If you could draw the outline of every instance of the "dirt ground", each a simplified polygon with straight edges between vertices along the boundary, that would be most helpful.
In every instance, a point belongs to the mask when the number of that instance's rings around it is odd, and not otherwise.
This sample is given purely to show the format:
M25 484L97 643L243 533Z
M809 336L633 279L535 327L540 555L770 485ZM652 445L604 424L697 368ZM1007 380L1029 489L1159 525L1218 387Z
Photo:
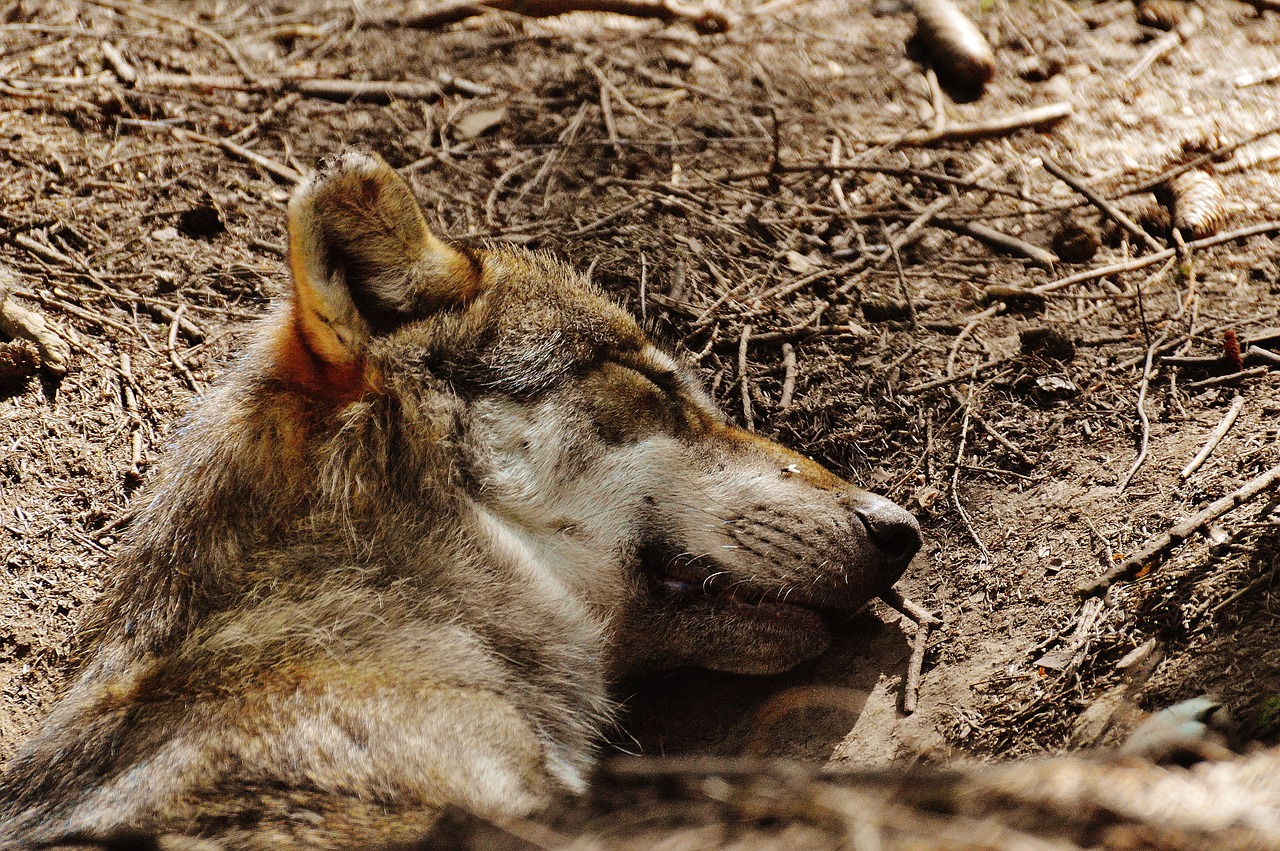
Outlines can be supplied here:
M964 2L996 49L997 76L977 101L934 95L909 41L913 16L858 0L730 4L731 30L703 36L688 25L584 14L534 20L497 12L430 31L388 26L404 4L22 0L0 4L0 260L18 274L19 296L75 342L69 374L7 387L0 409L0 760L53 695L72 631L128 528L130 502L191 400L231 362L254 319L284 292L284 206L293 176L350 144L375 149L407 175L439 228L458 239L508 240L552 250L593 275L698 367L729 415L916 511L928 542L899 588L945 620L931 635L915 714L899 710L913 627L877 603L827 656L784 677L755 679L686 671L623 686L627 720L615 743L624 752L781 755L862 765L1053 753L1109 740L1105 720L1208 692L1226 701L1247 737L1280 739L1277 549L1267 493L1214 524L1138 581L1116 586L1100 606L1074 590L1166 529L1280 461L1280 373L1264 366L1223 384L1193 385L1228 371L1224 361L1173 367L1163 357L1222 356L1225 334L1280 350L1280 224L1188 254L1028 295L1025 290L1153 254L1145 239L1123 232L1041 165L1049 157L1137 219L1162 246L1174 244L1150 184L1168 169L1280 126L1280 83L1240 80L1277 65L1280 17L1235 0L1205 0L1205 27L1140 68L1159 38L1127 2ZM1221 233L1280 220L1280 134L1261 137L1208 163L1226 193ZM910 134L991 122L1054 103L1073 108L1065 119L919 144ZM331 79L449 83L381 99L374 83L356 100L320 98L301 82ZM1244 402L1233 428L1195 474L1179 474L1239 395ZM1060 232L1101 248L1075 254ZM1067 259L1027 260L1028 244ZM960 232L977 225L999 232L979 240ZM1141 662L1117 665L1152 641Z

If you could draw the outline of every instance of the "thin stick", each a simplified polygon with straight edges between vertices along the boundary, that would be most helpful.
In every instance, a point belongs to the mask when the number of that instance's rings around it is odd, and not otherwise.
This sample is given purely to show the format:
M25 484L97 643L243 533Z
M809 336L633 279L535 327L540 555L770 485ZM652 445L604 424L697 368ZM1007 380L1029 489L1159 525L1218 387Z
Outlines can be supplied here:
M1153 360L1158 343L1152 343L1148 348L1139 389L1137 404L1137 410L1142 429L1142 435L1139 454L1127 472L1118 483L1117 494L1123 493L1132 478L1148 457L1150 433L1150 422L1145 410L1145 401L1150 382Z
M1184 387L1188 390L1196 390L1219 386L1239 384L1246 380L1264 375L1271 371L1271 367L1265 365L1247 369L1237 372L1187 383Z
M912 643L912 652L908 664L902 699L902 710L904 714L913 714L918 705L919 687L924 658L931 629L942 624L941 619L918 604L906 598L891 588L880 599L905 617L915 622L917 628Z
M1156 39L1148 50L1121 78L1126 82L1132 82L1157 60L1186 41L1203 27L1205 22L1204 14L1196 6L1186 6L1183 19L1173 30Z
M729 18L721 12L672 0L446 0L428 11L407 16L369 19L360 23L366 29L379 26L419 29L435 29L493 11L515 12L527 17L549 17L577 11L611 13L633 17L657 19L666 22L684 21L691 24L700 34L725 33L731 26Z
M907 307L907 316L910 329L914 331L917 326L917 314L902 264L900 254L892 240L888 240L890 250L892 254L901 294Z
M1164 251L1164 247L1120 209L1087 186L1079 179L1065 170L1051 158L1044 156L1042 160L1043 167L1049 172L1083 196L1106 215L1123 228L1141 240L1154 252Z
M641 273L639 285L640 310L642 322L647 323L647 263L645 253L641 252Z
M1103 278L1112 275L1144 268L1177 256L1177 250L1169 248L1131 260L1075 274L1068 277L1030 288L1028 292L1041 295L1056 291L1070 285ZM1280 221L1269 221L1186 243L1184 247L1189 250L1198 250L1257 235L1273 233L1280 230Z
M872 144L885 145L903 145L922 146L941 142L973 140L1003 135L1023 129L1059 122L1072 114L1073 106L1068 102L1058 102L995 118L984 122L952 124L938 130L916 131L900 136L877 138Z
M1206 460L1223 439L1234 423L1244 405L1244 397L1236 394L1231 406L1195 457L1184 468L1180 473L1180 478L1185 479L1192 475Z
M964 234L973 238L998 251L1027 259L1040 266L1051 267L1059 262L1057 255L1052 252L1013 236L980 223L953 220L944 218L935 218L934 222L936 226Z
M210 136L177 127L166 127L179 139L198 142L219 147L239 158L259 167L287 183L300 183L304 175L289 166L282 164L229 140Z
M782 349L782 356L785 373L779 405L779 409L785 409L791 405L796 384L798 369L798 365L795 347L790 343L784 343Z
M122 395L130 421L131 439L131 455L130 466L125 476L134 485L142 480L142 452L143 448L142 421L138 408L137 397L134 387L135 381L131 367L131 359L128 353L122 352L120 356L120 368Z
M1215 520L1248 502L1280 481L1280 464L1251 480L1230 494L1212 503L1197 514L1149 540L1140 550L1100 577L1080 583L1078 591L1085 596L1101 594L1116 582L1132 578L1153 560L1163 555Z
M970 367L966 371L904 388L898 392L902 394L917 394L949 385L973 378L982 373L994 367L1008 363L1011 359L1007 357L997 357Z
M1183 173L1200 167L1235 151L1240 148L1280 132L1280 123L1265 128L1239 141L1224 145L1172 168L1126 190L1119 197L1144 193L1164 184Z
M974 315L958 334L949 351L946 363L946 372L949 377L955 374L955 364L961 345L976 329L985 320L994 316L1003 308L1002 302L990 306L979 313Z
M136 70L125 58L116 46L110 42L105 41L100 45L103 56L121 82L128 86L134 84L138 78L138 74Z
M178 355L176 349L177 336L185 305L180 305L170 326L167 342L167 352L170 361L183 377L194 392L198 394L202 392L202 387Z
M911 715L916 711L918 704L920 681L924 659L931 627L925 623L918 623L916 631L912 641L912 649L908 665L905 684L903 689L902 710L905 715Z
M255 79L256 75L235 46L221 34L207 27L176 15L158 11L140 3L124 2L124 0L84 0L90 5L106 8L131 17L144 17L154 21L160 21L183 27L201 35L217 44L228 56L244 76L249 79Z
M978 548L986 562L991 562L991 554L976 532L970 519L959 498L958 485L959 473L964 464L963 459L969 428L974 386L970 385L968 396L964 408L964 414L955 463L952 473L950 488L953 505L964 524L969 535Z
M752 326L748 324L743 326L739 344L738 367L744 422L747 431L754 432L754 425L747 372L747 361L748 347Z
M437 81L423 80L357 80L290 76L254 78L250 80L228 75L198 75L158 72L139 75L134 85L138 88L190 89L235 91L266 94L295 92L301 95L339 102L360 101L386 104L394 100L414 100L433 99L445 94L457 94L465 96L489 96L494 94L493 88L442 72L437 73ZM36 84L83 87L103 84L101 79L85 77L37 80L29 82Z
M926 624L930 626L939 626L944 622L937 616L917 603L905 597L895 589L891 589L881 595L880 599L895 610L919 624Z
M1233 81L1234 85L1239 88L1243 88L1271 82L1276 80L1280 80L1280 64L1255 72L1248 73L1237 76Z
M74 270L78 270L86 275L98 285L106 295L117 299L131 301L151 313L171 322L175 320L175 312L167 307L145 298L133 290L126 287L114 288L97 273L93 269L51 246L40 242L24 234L16 234L11 237L13 242L43 259ZM180 319L182 330L194 343L205 340L204 331L187 319Z

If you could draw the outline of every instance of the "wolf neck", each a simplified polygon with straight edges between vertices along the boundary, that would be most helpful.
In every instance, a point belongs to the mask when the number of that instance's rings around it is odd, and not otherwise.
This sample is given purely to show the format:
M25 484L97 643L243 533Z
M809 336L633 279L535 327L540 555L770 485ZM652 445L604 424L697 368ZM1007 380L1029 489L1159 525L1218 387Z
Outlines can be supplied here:
M560 542L545 540L470 499L468 508L473 517L481 558L499 567L508 582L507 593L520 597L521 607L542 613L544 635L530 637L541 644L540 670L524 673L538 685L545 699L528 704L541 708L535 721L549 745L548 763L569 788L581 791L586 787L583 774L589 766L584 760L617 710L607 696L607 676L602 663L608 643L606 617L589 604L584 593L565 579L584 576L584 565L575 564L574 550Z

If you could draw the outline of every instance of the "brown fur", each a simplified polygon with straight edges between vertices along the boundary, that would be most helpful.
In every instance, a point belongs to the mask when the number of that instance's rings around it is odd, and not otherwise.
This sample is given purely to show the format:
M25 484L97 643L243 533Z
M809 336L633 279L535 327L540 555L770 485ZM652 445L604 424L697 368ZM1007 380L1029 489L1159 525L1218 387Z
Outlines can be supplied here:
M894 582L920 542L911 516L785 448L727 425L688 375L649 343L632 319L584 280L547 256L504 247L474 252L450 246L429 232L407 186L378 159L353 153L300 188L289 208L293 302L271 321L235 371L199 406L146 498L103 597L83 633L83 651L63 698L13 760L0 792L0 849L147 842L166 848L352 848L406 841L422 834L446 803L494 816L529 813L558 791L581 789L600 730L611 714L607 684L622 674L686 664L742 671L780 671L825 650L831 635L824 621L848 614Z

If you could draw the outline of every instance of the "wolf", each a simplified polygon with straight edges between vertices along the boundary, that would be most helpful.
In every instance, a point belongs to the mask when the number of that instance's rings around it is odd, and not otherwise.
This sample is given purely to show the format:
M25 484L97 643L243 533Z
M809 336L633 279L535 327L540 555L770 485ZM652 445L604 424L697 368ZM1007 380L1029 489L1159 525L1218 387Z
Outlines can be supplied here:
M581 275L542 252L451 244L431 231L407 184L375 155L351 151L299 187L287 212L292 299L266 321L241 361L187 422L141 506L102 596L83 627L66 690L11 762L0 788L0 848L133 847L184 849L339 849L393 846L424 836L448 804L495 820L532 813L556 795L584 790L599 738L615 712L608 690L619 677L684 665L762 674L783 671L824 651L841 621L895 583L921 544L919 527L908 511L849 484L801 454L729 424L688 370L650 341L635 320Z

